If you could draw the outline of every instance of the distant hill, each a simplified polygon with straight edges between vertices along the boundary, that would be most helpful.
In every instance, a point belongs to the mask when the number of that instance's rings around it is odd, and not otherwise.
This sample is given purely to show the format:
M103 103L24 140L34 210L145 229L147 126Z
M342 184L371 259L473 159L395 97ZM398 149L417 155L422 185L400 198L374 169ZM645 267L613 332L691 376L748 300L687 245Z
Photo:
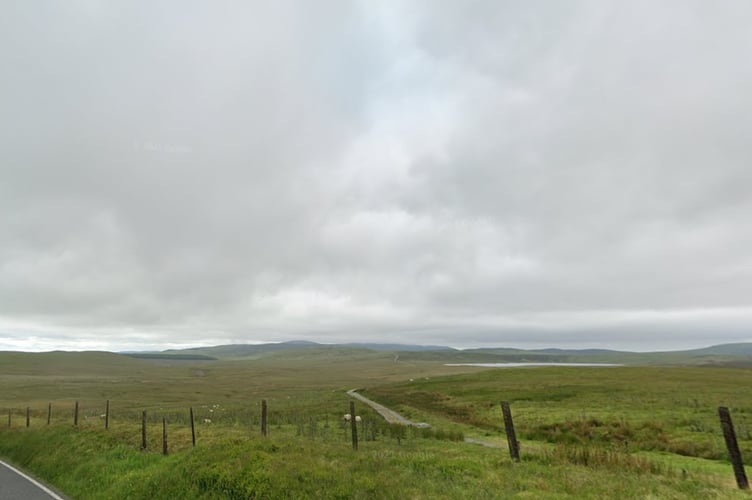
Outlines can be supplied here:
M340 344L340 346L372 350L377 351L400 352L424 352L428 351L432 352L439 351L456 351L458 350L447 346L427 345L417 345L395 344L367 343L348 343L346 344Z
M688 354L701 355L741 356L752 356L752 343L730 343L728 344L724 344L716 345L704 348L685 351L684 352Z
M105 374L110 375L130 375L138 373L149 366L141 360L111 352L93 351L71 352L62 351L36 352L0 351L0 366L3 374L47 375L56 374L95 375Z
M162 352L166 354L193 354L209 356L219 358L249 358L262 356L281 351L304 349L315 347L320 345L313 342L301 341L294 341L290 342L259 344L234 344L173 350L167 350Z
M549 354L558 354L575 353L579 355L600 355L609 354L620 353L620 351L611 350L607 349L572 349L568 350L556 348L545 348L547 349L542 349L532 350L535 352Z
M570 349L550 348L529 350L503 347L468 349L460 350L445 346L384 343L359 343L325 344L308 341L292 341L277 343L253 344L236 344L163 351L156 353L128 353L132 357L146 359L187 360L238 359L258 359L270 356L284 356L293 359L303 359L307 357L336 356L341 357L362 356L370 352L392 352L401 362L418 361L448 363L553 362L562 363L588 362L593 363L617 363L631 365L667 364L720 366L718 365L752 366L752 343L723 344L692 350L642 353L604 349Z
M555 348L528 350L505 348L485 348L466 351L485 355L491 354L497 357L500 362L584 362L617 363L633 365L654 364L716 365L726 365L732 362L736 365L747 365L752 366L752 343L737 343L717 345L705 348L679 351L642 352L620 351L601 349L559 349Z
M337 349L343 348L384 352L454 351L454 349L444 346L429 346L394 344L366 343L324 344L301 340L276 343L254 344L235 344L162 351L160 354L171 356L178 355L199 355L217 358L256 358L286 351L299 351Z
M111 353L107 352L68 352L28 353L12 351L0 352L0 365L6 373L38 373L53 372L63 367L75 367L78 373L132 373L141 370L144 362L166 364L198 362L207 363L218 360L252 360L272 357L290 360L334 359L339 360L371 359L374 355L394 355L394 362L425 362L451 364L462 363L551 362L562 363L615 363L629 365L676 365L752 367L752 343L735 343L715 345L698 349L644 353L603 349L568 349L552 348L528 350L502 347L470 349L455 349L446 346L385 343L359 343L325 344L308 341L293 341L277 343L253 344L236 344L152 352Z
M141 359L152 360L157 360L161 359L170 360L197 361L195 360L206 361L218 360L218 358L202 354L187 353L159 352L137 352L133 353L123 353L124 356Z

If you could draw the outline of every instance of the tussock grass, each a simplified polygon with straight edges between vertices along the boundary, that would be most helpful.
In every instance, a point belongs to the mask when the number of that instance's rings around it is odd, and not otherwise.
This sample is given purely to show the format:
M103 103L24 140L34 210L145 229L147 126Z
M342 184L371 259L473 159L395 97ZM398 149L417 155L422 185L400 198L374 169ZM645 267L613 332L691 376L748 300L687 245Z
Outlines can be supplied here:
M578 446L558 445L552 450L547 450L541 455L552 462L566 463L598 469L603 468L617 470L634 474L652 474L670 477L676 476L676 471L663 463L651 460L641 455L633 455L621 449L610 448L599 446Z
M369 389L364 394L385 404L423 413L428 420L432 415L482 431L491 436L504 435L499 401L510 400L518 435L523 440L572 445L614 445L633 451L666 452L691 457L725 461L726 453L717 414L717 406L730 406L743 455L752 457L752 399L742 390L751 370L694 368L625 367L621 368L550 368L487 370L475 373L389 384Z

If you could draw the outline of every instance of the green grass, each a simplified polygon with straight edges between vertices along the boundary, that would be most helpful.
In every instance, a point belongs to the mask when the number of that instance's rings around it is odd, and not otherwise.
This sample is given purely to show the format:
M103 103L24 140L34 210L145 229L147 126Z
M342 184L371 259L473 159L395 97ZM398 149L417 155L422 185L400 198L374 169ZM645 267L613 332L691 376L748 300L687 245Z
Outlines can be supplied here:
M471 375L460 375L381 386L365 391L366 395L428 421L442 419L501 442L503 427L499 401L504 400L511 402L518 438L536 445L542 443L592 449L616 449L631 452L663 452L675 455L725 461L727 455L717 415L717 406L730 406L743 455L752 456L752 401L744 391L743 381L749 380L751 371L736 369L631 367L615 368L557 368L487 370Z
M695 368L554 368L481 370L413 359L394 363L394 355L353 349L329 349L309 355L293 351L247 360L161 362L102 353L0 354L0 455L36 474L74 498L650 498L750 498L736 490L716 414L717 405L730 405L745 456L752 456L752 402L744 393L750 370ZM351 402L343 391L353 388L417 421L433 424L429 431L388 426L361 402L355 405L365 421L359 428L361 443L357 453L350 448L349 429L340 420ZM522 449L523 462L514 464L508 457L498 401L510 400ZM268 400L270 435L263 439L259 433L261 399ZM140 451L140 414L147 410L149 449ZM161 418L168 419L170 455L161 456ZM198 445L192 449L187 408L195 409ZM105 400L111 400L111 429L103 429ZM491 448L461 442L463 435L500 446ZM80 403L79 427L73 427L73 402ZM52 425L46 425L48 401L53 404ZM25 407L31 407L31 427L25 428ZM12 428L4 419L12 411Z
M684 476L670 468L644 464L632 457L618 454L607 460L597 457L587 460L580 454L575 459L563 452L528 456L519 464L511 463L500 450L420 438L407 438L399 445L393 440L386 439L361 443L359 452L353 452L345 439L308 439L295 436L291 429L279 430L266 439L237 430L215 428L204 434L198 447L177 450L165 457L156 452L141 452L137 448L132 429L122 426L106 431L91 428L79 429L65 427L2 432L1 452L17 463L51 482L74 498L477 498L605 498L609 497L708 498L730 498L741 495L717 477L700 473Z

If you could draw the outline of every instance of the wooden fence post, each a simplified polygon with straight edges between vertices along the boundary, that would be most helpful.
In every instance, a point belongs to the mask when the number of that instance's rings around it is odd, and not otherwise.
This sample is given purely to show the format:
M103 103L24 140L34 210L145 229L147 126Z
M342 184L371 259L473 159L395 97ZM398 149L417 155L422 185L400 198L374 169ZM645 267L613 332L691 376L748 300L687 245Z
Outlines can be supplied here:
M8 426L10 429L11 425L11 417L12 411L10 408L8 411Z
M27 428L30 427L30 409L27 405L26 412L26 426Z
M168 441L167 426L166 417L163 417L163 455L168 455Z
M745 471L735 432L728 407L719 407L718 410L722 428L726 444L733 467L737 484L740 489L749 489L749 483Z
M79 402L77 401L75 402L74 415L74 426L77 426L78 424L79 406Z
M355 411L355 405L353 401L350 401L350 420L351 426L352 442L353 450L358 450L358 442L357 425Z
M506 435L511 458L515 461L520 462L519 449L519 444L517 440L512 417L510 406L507 401L502 401L501 405L504 421Z
M48 410L47 421L47 425L50 425L51 417L51 403L52 402L48 403Z
M109 420L110 406L110 402L108 399L106 402L105 422L105 429L109 429Z
M268 432L268 428L267 421L268 416L267 401L262 399L261 408L261 432L263 436L267 436Z
M192 442L192 446L195 447L196 443L195 429L194 416L193 409L194 408L190 407L190 418L191 430Z
M147 414L145 410L142 413L142 444L141 448L144 452L147 448L147 439L146 424Z

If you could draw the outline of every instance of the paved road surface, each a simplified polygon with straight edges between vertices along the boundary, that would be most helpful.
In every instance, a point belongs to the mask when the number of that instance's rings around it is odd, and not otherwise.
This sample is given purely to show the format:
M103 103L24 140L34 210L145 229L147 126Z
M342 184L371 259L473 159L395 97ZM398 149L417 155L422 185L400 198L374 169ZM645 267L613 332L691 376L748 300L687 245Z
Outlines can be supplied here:
M0 500L65 500L61 496L55 493L40 483L25 474L0 460Z

